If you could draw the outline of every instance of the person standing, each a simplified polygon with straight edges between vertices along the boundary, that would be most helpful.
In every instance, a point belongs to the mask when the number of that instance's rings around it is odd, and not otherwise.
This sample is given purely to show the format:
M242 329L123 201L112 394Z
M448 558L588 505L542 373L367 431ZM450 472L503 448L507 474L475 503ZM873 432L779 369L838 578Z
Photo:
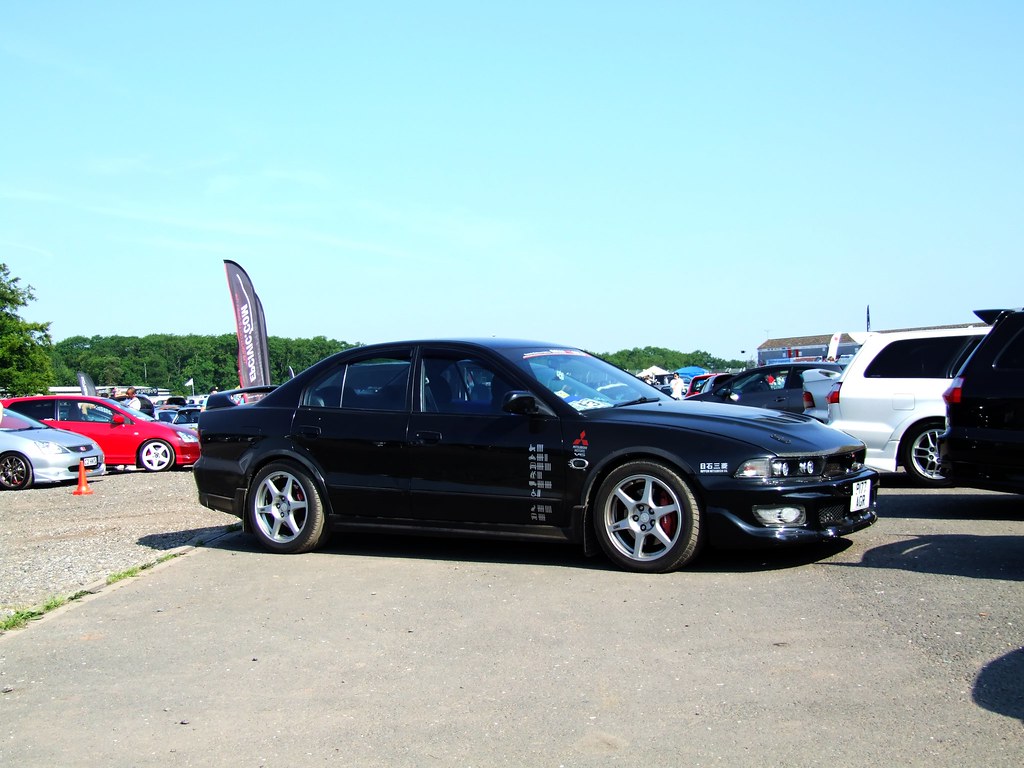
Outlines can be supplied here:
M136 395L136 389L130 385L125 392L127 397L124 402L126 406L135 410L141 410L141 401Z
M674 373L670 383L671 391L671 396L675 399L679 400L683 399L683 394L685 387L685 383L678 373Z

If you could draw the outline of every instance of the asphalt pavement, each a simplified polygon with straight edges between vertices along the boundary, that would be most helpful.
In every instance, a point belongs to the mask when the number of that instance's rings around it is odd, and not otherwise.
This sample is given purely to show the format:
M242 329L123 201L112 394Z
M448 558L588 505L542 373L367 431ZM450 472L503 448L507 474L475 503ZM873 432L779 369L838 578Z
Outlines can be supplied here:
M896 476L882 489L879 524L830 547L751 553L706 552L691 570L652 577L621 572L570 547L369 536L348 537L302 557L267 555L249 537L232 533L0 637L0 766L307 766L521 766L1014 766L1024 763L1024 507L1021 497L959 490L922 491L902 486Z

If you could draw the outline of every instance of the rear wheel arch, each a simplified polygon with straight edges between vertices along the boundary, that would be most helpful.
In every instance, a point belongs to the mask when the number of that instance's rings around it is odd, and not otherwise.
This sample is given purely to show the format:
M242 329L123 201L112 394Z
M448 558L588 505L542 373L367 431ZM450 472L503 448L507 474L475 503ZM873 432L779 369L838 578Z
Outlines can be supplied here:
M248 504L253 487L253 482L258 474L267 466L273 463L290 463L310 475L315 484L322 501L325 515L330 516L334 514L327 491L327 485L320 467L306 456L296 452L284 452L264 455L255 460L247 470L245 476L245 503Z
M943 419L928 417L909 425L902 433L897 454L897 465L903 467L908 476L916 485L927 487L937 487L949 485L949 481L938 473L939 462L938 445L938 435L945 431L945 423Z
M244 516L248 521L248 528L260 541L264 548L274 552L299 554L313 551L325 542L328 535L323 495L318 482L302 463L285 460L267 462L254 475L246 494Z

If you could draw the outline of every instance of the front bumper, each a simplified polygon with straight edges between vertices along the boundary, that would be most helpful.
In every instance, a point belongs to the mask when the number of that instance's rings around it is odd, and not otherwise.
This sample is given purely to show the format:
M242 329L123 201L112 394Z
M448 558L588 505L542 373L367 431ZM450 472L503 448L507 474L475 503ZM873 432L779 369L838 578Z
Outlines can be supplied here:
M805 485L763 485L738 489L736 480L730 487L708 492L707 502L709 539L712 543L735 548L741 548L823 542L844 536L872 525L877 519L878 474L873 470L865 469L841 479ZM802 525L770 526L759 523L753 512L754 506L775 506L779 505L800 506L804 511L807 519ZM865 509L851 510L851 500L854 483L865 480L870 480L869 504Z
M106 471L103 454L99 453L86 453L73 456L74 463L70 463L67 456L53 457L56 460L44 462L37 459L32 460L34 483L63 483L77 480L79 471L78 464L79 459L95 458L97 462L95 466L86 468L86 477L90 479L103 475Z

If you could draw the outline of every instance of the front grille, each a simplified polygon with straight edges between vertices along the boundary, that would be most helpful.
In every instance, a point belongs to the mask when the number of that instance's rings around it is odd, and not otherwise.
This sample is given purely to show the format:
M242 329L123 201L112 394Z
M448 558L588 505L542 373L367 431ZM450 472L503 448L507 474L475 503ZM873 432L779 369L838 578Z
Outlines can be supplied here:
M822 526L827 526L841 523L846 517L846 506L841 504L822 508L819 512L819 521Z

